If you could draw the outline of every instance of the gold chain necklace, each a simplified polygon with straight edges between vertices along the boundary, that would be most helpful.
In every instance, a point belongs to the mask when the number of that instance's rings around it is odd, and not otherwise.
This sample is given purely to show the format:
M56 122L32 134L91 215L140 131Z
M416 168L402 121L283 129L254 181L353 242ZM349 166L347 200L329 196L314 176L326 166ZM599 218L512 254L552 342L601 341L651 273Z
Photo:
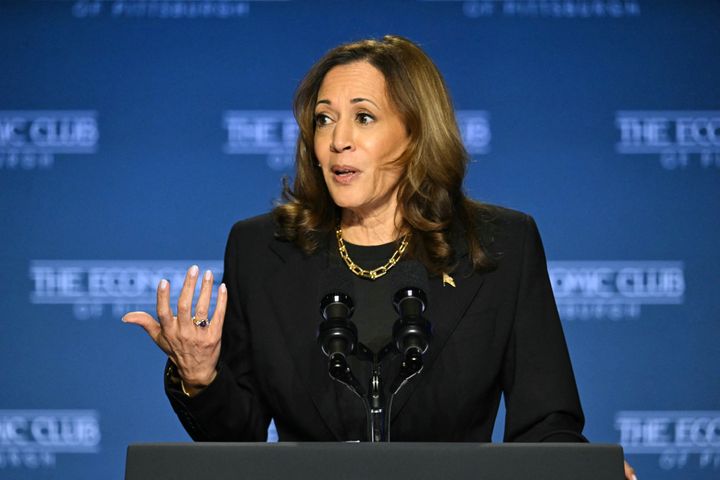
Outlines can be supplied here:
M368 270L364 269L353 262L348 253L342 237L342 229L338 226L336 233L339 253L351 272L358 276L374 280L386 274L399 260L407 248L409 243L410 233L403 236L400 246L394 252L388 261L383 265L372 270Z

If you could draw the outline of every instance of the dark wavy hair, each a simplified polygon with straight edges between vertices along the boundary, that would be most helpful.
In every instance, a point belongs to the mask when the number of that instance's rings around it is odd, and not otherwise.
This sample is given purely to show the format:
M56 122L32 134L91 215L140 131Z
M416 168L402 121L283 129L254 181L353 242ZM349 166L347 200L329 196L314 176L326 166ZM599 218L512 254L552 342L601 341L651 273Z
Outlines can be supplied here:
M412 232L412 239L406 254L421 261L431 274L438 275L452 270L457 260L450 239L451 223L458 222L462 229L474 270L482 270L492 267L494 262L485 252L476 223L486 208L463 195L462 187L469 156L462 143L448 91L440 72L431 60L416 44L400 36L387 35L380 40L368 39L341 45L328 52L309 71L297 88L294 99L294 114L300 130L296 149L296 173L292 189L285 180L283 192L283 203L274 208L274 217L278 227L277 237L295 243L307 254L314 252L320 244L322 238L338 226L341 212L331 198L314 152L315 117L314 113L319 89L325 76L333 67L359 62L367 62L379 70L385 78L388 97L404 121L409 137L409 146L397 161L405 169L399 183L398 202L405 229Z

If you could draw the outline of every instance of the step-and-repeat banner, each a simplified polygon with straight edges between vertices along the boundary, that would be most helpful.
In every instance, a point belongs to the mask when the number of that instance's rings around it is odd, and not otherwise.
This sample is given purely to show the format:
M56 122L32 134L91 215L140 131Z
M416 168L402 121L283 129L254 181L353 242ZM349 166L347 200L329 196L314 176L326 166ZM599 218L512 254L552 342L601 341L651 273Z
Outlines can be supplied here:
M716 479L720 474L720 4L715 0L523 0L347 2L200 0L77 0L0 2L0 477L10 479L121 479L129 442L189 441L162 391L163 355L140 328L120 323L121 314L138 308L153 311L156 284L168 277L176 297L185 269L194 262L221 275L225 238L233 221L269 210L278 197L283 176L291 174L296 127L290 111L293 90L311 64L329 48L347 41L396 33L420 43L441 69L451 90L463 136L473 158L465 188L475 198L528 212L536 218L544 238L552 282L564 325L587 418L586 434L594 442L621 443L641 479Z

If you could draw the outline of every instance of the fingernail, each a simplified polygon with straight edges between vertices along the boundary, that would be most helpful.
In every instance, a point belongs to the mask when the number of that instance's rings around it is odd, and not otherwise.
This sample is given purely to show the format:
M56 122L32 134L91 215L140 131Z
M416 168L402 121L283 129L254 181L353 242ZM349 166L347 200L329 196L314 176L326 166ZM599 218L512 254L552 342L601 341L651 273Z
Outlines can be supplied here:
M163 290L166 288L167 288L168 282L166 279L161 279L160 284L159 282L159 287L162 291Z
M219 288L220 291L224 293L227 291L226 285L223 283L222 282Z
M204 274L204 280L206 281L210 281L212 274L210 270L206 270Z
M190 267L189 272L190 276L194 277L198 275L199 271L199 267L196 265L194 265Z
M122 318L121 316L121 321L125 323L126 323L126 317L125 314Z
M637 477L634 473L632 476L632 480L637 480Z

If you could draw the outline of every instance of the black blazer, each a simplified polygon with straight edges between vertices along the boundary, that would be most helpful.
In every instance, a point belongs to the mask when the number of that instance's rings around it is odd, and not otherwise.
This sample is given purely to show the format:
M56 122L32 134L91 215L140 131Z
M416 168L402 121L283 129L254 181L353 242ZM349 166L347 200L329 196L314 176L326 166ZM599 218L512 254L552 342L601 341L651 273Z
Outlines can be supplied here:
M422 374L406 386L392 404L391 439L398 441L489 441L502 392L506 403L505 440L528 442L551 441L586 441L581 434L584 421L566 345L548 277L545 256L538 231L532 218L517 211L488 206L492 218L483 220L478 227L493 234L489 249L498 259L496 270L486 273L471 272L466 247L461 240L454 241L459 263L452 275L456 286L444 285L441 278L430 278L426 316L433 324L434 336ZM318 282L330 263L326 252L306 256L292 244L275 239L270 214L235 223L226 246L224 280L230 292L217 377L203 392L189 399L170 379L170 369L166 369L166 392L177 415L192 438L199 441L264 441L272 417L281 441L322 441L365 440L365 417L361 402L327 376L327 362L315 341L319 316ZM391 378L399 363L393 360L386 370Z

